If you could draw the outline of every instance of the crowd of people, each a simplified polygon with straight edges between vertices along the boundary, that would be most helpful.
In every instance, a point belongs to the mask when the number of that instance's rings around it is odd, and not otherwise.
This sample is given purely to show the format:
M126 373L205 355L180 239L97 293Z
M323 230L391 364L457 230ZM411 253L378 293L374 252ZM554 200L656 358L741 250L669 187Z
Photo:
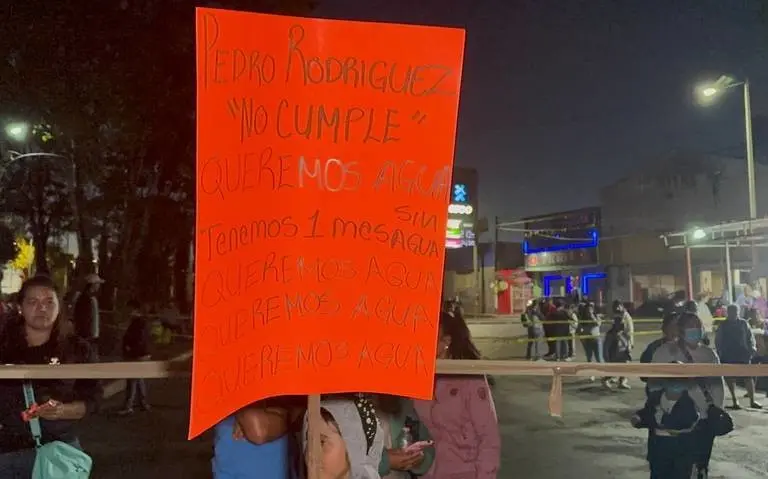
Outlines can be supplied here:
M733 420L725 409L725 383L730 393L732 403L730 409L741 409L735 388L736 382L743 381L752 411L762 409L762 405L755 400L755 378L705 377L701 378L646 378L646 405L633 417L633 426L648 428L648 446L647 453L652 479L707 478L709 474L709 465L716 437L727 435L733 430ZM701 301L687 301L665 314L662 325L662 337L650 343L639 359L645 363L663 363L746 364L761 362L755 334L756 323L762 323L760 311L743 304L727 305L725 319L714 326L709 326L710 311L701 309Z
M427 478L463 477L477 479L495 479L499 467L501 442L489 378L482 376L440 376L435 377L435 394L432 400L419 400L376 394L331 395L322 397L321 456L321 477L331 479L402 479L420 476ZM57 460L67 462L83 474L66 477L88 477L91 459L83 452L76 431L77 422L98 409L103 393L100 381L88 379L0 380L0 479L29 479L46 446L55 444ZM248 405L215 426L213 473L215 478L303 479L306 475L307 432L306 397L278 397ZM7 315L0 331L0 364L58 364L98 362L97 348L93 340L99 331L78 326L65 318L67 310L52 279L38 275L25 281L17 296L18 308ZM437 358L479 360L480 356L458 306L440 313ZM131 322L123 342L124 359L141 360L148 358L148 327L137 303L131 302ZM140 379L129 381L123 414L130 414L135 406L148 410L146 387ZM86 307L83 314L98 314L98 307ZM31 405L24 391L32 391L35 405ZM87 306L93 305L90 294L83 302Z
M580 340L588 362L600 362L623 363L632 361L631 352L634 346L634 324L630 314L619 300L613 302L610 314L610 327L604 336L602 332L603 318L597 314L595 304L588 299L577 295L566 298L542 298L531 301L521 318L523 325L527 328L528 336L526 351L526 360L537 360L571 361L575 358L576 338ZM622 389L630 389L627 379L606 377L601 380L606 389L616 385ZM542 343L547 345L547 353L541 354ZM591 381L597 380L592 376Z
M731 401L730 409L742 409L735 387L740 381L745 388L750 410L759 410L763 407L756 399L755 378L644 378L646 402L633 418L633 426L648 429L647 455L652 479L708 478L710 460L715 438L730 433L733 428L732 420L724 408L726 385ZM760 309L748 298L741 297L737 303L727 306L725 320L716 322L708 306L709 294L703 293L694 300L686 301L684 296L676 297L662 320L662 336L648 345L639 358L641 363L672 363L747 364L766 361L761 346L765 326ZM590 301L575 295L569 298L542 298L531 302L520 319L529 332L525 359L567 361L573 360L576 339L580 339L587 362L630 362L635 344L633 319L620 300L614 301L607 314L609 323L604 333L604 320ZM619 388L630 389L626 378L602 378L603 385L609 389L616 383ZM545 343L548 349L545 353L540 349Z
M465 376L436 375L433 399L428 400L360 393L323 396L321 400L320 465L322 479L496 478L500 462L501 440L492 393L493 379L483 375ZM729 433L734 425L724 406L727 386L733 410L741 408L735 387L739 378L646 378L645 405L633 416L633 426L648 429L647 455L652 479L706 478L715 438ZM76 431L76 422L97 411L103 390L99 381L87 379L0 380L0 478L30 478L42 445L56 443L71 460L84 456ZM244 407L215 426L213 473L215 478L305 479L308 447L306 397L276 397ZM91 340L95 330L76 327L66 319L55 283L46 276L28 278L17 295L18 307L9 313L0 331L0 364L57 364L98 362L98 354ZM678 304L664 315L661 337L648 345L639 358L644 363L748 364L762 360L754 332L754 321L761 322L760 313L744 305L728 305L726 319L710 330L701 320L695 300ZM545 340L551 349L542 355L531 341L527 357L568 361L574 356L574 336L580 339L588 361L630 362L635 339L632 318L619 301L612 305L607 333L602 333L603 320L588 300L568 302L544 300L531 304L524 317L532 337ZM449 303L440 314L436 351L439 359L480 359L459 305ZM125 359L142 360L148 358L149 331L137 302L131 302L131 324L124 337L123 352ZM131 413L134 407L149 409L145 385L139 379L129 382L124 413ZM756 398L754 379L743 380L751 410L763 408ZM602 378L604 385L628 388L625 378ZM29 389L36 407L30 408ZM39 426L39 435L30 422Z

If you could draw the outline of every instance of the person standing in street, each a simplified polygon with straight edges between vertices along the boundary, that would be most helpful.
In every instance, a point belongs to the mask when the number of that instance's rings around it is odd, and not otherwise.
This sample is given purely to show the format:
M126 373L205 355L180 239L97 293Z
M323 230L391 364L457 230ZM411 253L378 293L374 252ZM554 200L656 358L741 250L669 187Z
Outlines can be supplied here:
M726 319L719 326L715 337L716 349L722 364L750 364L757 351L755 339L747 321L739 317L739 305L728 305ZM755 380L751 377L744 378L751 409L761 409L762 405L755 401ZM741 409L735 390L735 385L737 378L726 377L725 381L731 396L733 409Z
M649 439L647 457L651 471L651 479L704 479L708 477L710 459L715 437L727 434L722 425L726 419L722 407L724 400L723 377L706 377L702 378L649 378L648 382L651 435ZM677 330L677 341L665 341L654 351L651 362L658 364L681 363L720 364L716 351L703 344L704 333L700 319L695 314L685 313L678 317L675 323Z
M74 318L75 334L79 337L89 342L95 354L98 354L98 345L100 334L100 316L97 295L101 286L105 281L96 274L92 273L85 277L85 288L78 296L75 302L74 309Z
M632 317L626 310L621 301L615 300L612 305L613 315L613 322L611 328L606 334L604 346L604 358L607 363L624 363L631 362L631 353L634 342L634 326ZM622 389L631 389L626 378L621 376L618 380L618 387ZM607 378L604 382L609 388L614 378Z
M710 294L706 292L704 292L699 294L696 303L697 309L696 313L701 321L703 325L705 333L705 337L709 339L713 336L714 330L714 318L709 307Z
M553 338L555 337L554 331L555 325L550 322L555 318L553 316L555 308L552 302L551 298L542 298L539 303L539 312L543 322L542 325L543 331L547 346L547 352L544 357L544 359L553 359L557 356L556 342Z
M150 359L150 353L151 333L149 323L141 312L139 303L135 300L131 300L128 304L130 311L131 322L123 338L123 357L126 362L139 361L146 361ZM150 407L148 402L146 381L142 378L127 379L125 404L119 415L128 415L134 413L134 406L138 405L143 411L149 411Z
M538 303L534 300L521 315L521 321L523 325L527 330L527 335L526 360L537 360L541 359L540 348L540 343L544 334L542 326L542 319Z
M545 322L551 322L551 327L552 341L554 341L554 357L547 358L561 361L565 361L570 360L568 348L568 343L571 338L571 326L573 319L568 305L562 300L558 298L553 302L554 310L553 308L545 320Z
M581 304L579 308L579 334L581 337L581 342L585 352L587 362L593 362L600 363L604 362L603 357L601 331L601 319L596 315L594 302L587 302ZM589 381L595 381L594 375Z
M435 458L432 468L422 476L426 479L464 478L479 479L496 479L501 457L501 439L495 407L488 379L482 375L436 375L433 400L414 400L414 408L419 418L434 437ZM437 354L438 359L477 360L482 356L472 342L469 329L463 319L446 314L440 314Z

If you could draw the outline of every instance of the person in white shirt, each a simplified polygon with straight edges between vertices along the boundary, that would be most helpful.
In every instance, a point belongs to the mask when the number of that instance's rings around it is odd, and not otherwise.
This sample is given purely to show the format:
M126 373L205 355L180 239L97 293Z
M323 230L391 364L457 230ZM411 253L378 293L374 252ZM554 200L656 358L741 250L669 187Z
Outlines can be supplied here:
M714 318L709 307L708 303L710 299L710 293L704 292L698 295L696 303L697 303L697 314L702 323L705 332L705 336L711 337L714 329Z

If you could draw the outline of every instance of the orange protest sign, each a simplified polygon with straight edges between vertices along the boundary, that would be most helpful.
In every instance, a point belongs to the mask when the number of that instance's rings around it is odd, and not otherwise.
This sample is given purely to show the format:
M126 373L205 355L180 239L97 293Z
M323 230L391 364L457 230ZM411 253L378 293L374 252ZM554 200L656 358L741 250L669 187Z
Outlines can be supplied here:
M465 32L455 29L298 18L197 8L197 175L195 321L190 437L194 437L238 409L257 400L280 395L362 391L431 398L443 269L445 236Z

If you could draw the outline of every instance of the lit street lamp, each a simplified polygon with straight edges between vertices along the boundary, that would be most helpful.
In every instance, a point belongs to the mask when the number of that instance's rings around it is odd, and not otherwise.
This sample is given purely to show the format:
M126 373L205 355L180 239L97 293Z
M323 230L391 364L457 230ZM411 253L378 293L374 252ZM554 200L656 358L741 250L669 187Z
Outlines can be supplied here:
M5 129L7 136L16 141L25 141L29 132L29 124L22 122L15 122L7 125Z
M754 148L752 132L752 121L750 91L750 85L749 80L739 81L729 76L723 75L714 82L706 84L700 85L697 89L699 100L702 105L710 104L719 96L727 90L736 87L743 86L743 93L745 124L745 135L747 170L749 213L749 218L754 221L757 217ZM757 250L753 246L752 251L753 275L757 274L758 259L757 258ZM752 278L753 281L757 278Z
M715 96L718 92L718 89L713 87L706 87L701 89L700 93L705 97L711 97Z
M66 156L53 153L43 152L21 152L13 150L8 150L10 161L4 165L0 174L0 180L4 179L8 165L26 159L46 159L65 160L70 170L70 174L67 180L71 204L74 218L79 221L79 211L76 192L77 178L76 164L72 159ZM6 125L5 132L9 139L19 143L26 144L32 130L28 123L20 122L17 122Z
M9 139L18 143L26 143L32 130L28 122L14 122L5 125L5 132ZM75 166L74 161L68 157L54 153L40 152L21 152L13 150L8 150L11 162L22 160L28 158L39 158L62 159L68 162L74 172Z

